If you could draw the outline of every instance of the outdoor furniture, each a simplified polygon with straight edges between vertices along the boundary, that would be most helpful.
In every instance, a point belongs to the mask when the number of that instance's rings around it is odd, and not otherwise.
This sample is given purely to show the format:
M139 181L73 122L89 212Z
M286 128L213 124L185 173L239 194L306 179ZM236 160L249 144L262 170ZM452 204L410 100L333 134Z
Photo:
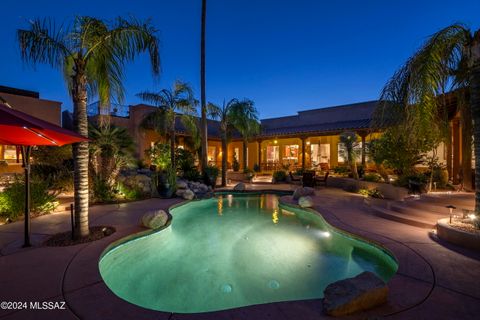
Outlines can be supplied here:
M313 171L306 171L303 173L302 180L302 186L305 187L310 187L314 188L315 186L315 172Z
M324 184L326 188L327 184L327 180L329 175L329 171L326 171L326 172L323 178L321 177L315 177L315 180L316 184Z

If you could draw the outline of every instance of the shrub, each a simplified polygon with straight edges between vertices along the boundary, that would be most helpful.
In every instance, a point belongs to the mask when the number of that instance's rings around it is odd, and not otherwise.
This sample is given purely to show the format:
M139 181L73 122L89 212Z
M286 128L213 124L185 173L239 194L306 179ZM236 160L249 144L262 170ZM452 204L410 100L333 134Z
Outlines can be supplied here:
M368 173L364 175L363 179L364 181L373 182L380 182L382 180L381 176L375 173Z
M25 185L23 180L23 176L15 176L12 182L8 183L5 187L2 193L0 193L0 214L13 220L24 213L25 203ZM45 214L51 212L58 206L58 202L56 200L57 193L49 191L47 182L32 178L30 184L30 195L31 203L30 212L34 214Z
M280 182L285 181L287 176L286 171L280 170L273 172L273 177L275 181L276 182Z
M300 168L295 171L295 175L302 176L305 170L302 168Z
M144 192L138 187L134 187L127 185L123 183L119 183L118 186L118 190L123 194L125 199L128 200L138 200L146 198L146 196Z
M344 166L337 166L333 168L334 173L337 174L344 175L348 174L350 170L348 170L350 169Z
M260 164L259 166L256 162L253 167L254 172L258 172L257 173L261 171Z
M92 187L91 198L94 203L103 203L112 202L116 200L116 190L111 186L102 178L94 174L92 181Z
M69 165L60 165L38 164L33 164L31 167L32 177L33 177L40 181L44 181L47 183L48 189L55 190L60 192L69 191L73 191L73 168L69 168Z
M171 162L170 145L165 143L155 143L153 147L145 151L146 155L150 157L151 159L151 163L156 166L160 169L164 169L168 167L169 166Z
M447 186L448 182L448 172L445 168L439 167L435 167L433 171L433 182L435 182L438 188L444 188Z
M384 197L382 193L377 189L376 188L374 189L361 189L357 192L360 194L367 197L370 196L370 197L383 199Z
M420 190L417 191L419 191L424 190L426 185L427 185L428 180L428 176L422 173L418 172L416 172L416 173L408 175L403 175L399 177L395 184L399 186L409 188L410 191L415 191L416 187L415 185L411 185L410 182L412 182L416 184Z
M205 184L213 187L214 188L215 187L217 178L219 174L219 170L216 166L212 165L208 165L204 170L204 182Z

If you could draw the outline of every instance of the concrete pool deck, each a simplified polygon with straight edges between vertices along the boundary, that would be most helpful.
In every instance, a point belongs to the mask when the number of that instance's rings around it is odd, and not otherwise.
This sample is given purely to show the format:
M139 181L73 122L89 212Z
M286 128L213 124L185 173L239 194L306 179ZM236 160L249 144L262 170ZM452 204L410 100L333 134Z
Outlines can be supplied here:
M116 205L92 206L90 213L91 225L107 225L115 227L117 231L110 236L98 241L69 247L41 247L41 243L52 234L68 230L70 218L68 211L40 217L32 220L32 230L33 248L22 249L23 223L19 222L0 226L0 301L23 302L65 302L65 310L30 310L10 310L0 309L0 319L314 319L331 318L323 315L320 299L266 304L215 312L198 314L174 314L147 310L131 304L115 296L104 284L98 270L98 259L103 250L114 241L145 229L138 226L138 221L145 211L155 209L166 209L182 199L150 199L142 201ZM367 312L350 316L344 319L388 318L393 319L476 319L480 313L480 254L468 250L438 242L430 236L427 230L387 220L374 216L363 202L363 198L338 189L328 188L316 190L315 207L331 225L382 244L394 253L399 262L399 270L389 283L390 291L388 304ZM288 190L298 186L284 185L267 185L253 188ZM291 202L290 196L283 196L282 201Z

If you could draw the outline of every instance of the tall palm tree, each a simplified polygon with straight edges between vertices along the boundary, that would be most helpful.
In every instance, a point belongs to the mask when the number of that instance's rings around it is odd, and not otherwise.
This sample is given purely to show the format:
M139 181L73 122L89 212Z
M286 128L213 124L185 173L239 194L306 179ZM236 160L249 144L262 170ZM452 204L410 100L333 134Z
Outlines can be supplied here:
M170 154L172 167L175 168L175 125L178 117L189 132L196 136L196 109L197 101L195 100L192 88L186 83L180 81L176 81L171 89L164 89L156 93L148 92L144 92L137 94L138 97L147 102L152 104L157 107L156 111L149 114L144 118L142 125L147 128L152 128L162 135L168 135L170 140Z
M228 115L230 119L232 125L241 135L243 139L243 169L246 170L247 168L247 147L249 139L260 132L260 126L258 116L258 112L254 105L253 101L248 99L244 99L238 103L233 104L230 109Z
M201 86L201 140L201 164L202 170L207 167L208 161L207 162L208 152L208 130L207 115L206 92L206 78L205 63L206 57L205 50L206 43L205 39L206 27L206 18L207 2L206 0L202 0L201 27L201 54L200 52L201 60L200 70Z
M95 18L82 16L75 18L71 26L56 26L52 20L33 20L28 29L18 29L17 34L23 60L34 65L44 63L63 71L64 78L68 86L73 102L73 115L75 131L84 136L88 136L88 127L86 106L88 97L98 94L101 104L107 104L113 96L120 101L124 98L123 77L123 70L125 63L131 61L140 53L148 51L154 76L160 73L159 41L156 35L156 31L149 22L145 22L129 19L117 18L112 24ZM88 169L89 151L88 142L82 142L73 145L75 204L77 237L84 237L89 234L88 211Z
M432 35L418 51L397 71L384 88L381 98L384 102L379 108L379 113L390 121L396 117L416 130L410 130L405 134L427 135L439 122L439 113L446 120L446 111L438 111L439 106L446 107L442 100L437 98L444 93L453 90L461 94L465 94L460 89L466 89L469 94L469 102L464 107L469 108L471 112L463 111L463 121L471 121L467 118L469 113L473 122L473 130L475 159L480 159L480 30L471 30L461 24L453 24ZM476 160L475 164L476 200L475 211L480 214L480 161ZM440 126L446 126L447 121L443 121ZM469 163L463 164L470 167Z
M228 141L230 138L230 132L233 126L233 122L234 122L232 110L239 108L248 108L249 102L245 100L241 101L237 99L232 99L226 103L224 101L221 107L210 102L207 106L208 112L211 117L219 120L220 124L220 128L222 144L222 186L226 186L226 173L227 169L228 149ZM238 113L238 115L245 115L245 113Z

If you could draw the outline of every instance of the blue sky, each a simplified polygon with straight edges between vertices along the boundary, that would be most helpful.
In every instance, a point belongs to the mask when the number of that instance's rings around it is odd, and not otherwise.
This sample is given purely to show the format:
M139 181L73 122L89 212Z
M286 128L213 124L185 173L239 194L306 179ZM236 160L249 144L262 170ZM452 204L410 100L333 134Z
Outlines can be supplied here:
M478 30L480 26L480 1L405 0L401 1L359 0L343 1L295 0L208 0L207 27L207 99L218 104L225 99L246 97L254 100L262 118L293 114L297 111L376 99L383 85L393 73L427 37L442 27L455 22L463 22ZM71 108L71 102L59 71L46 66L40 66L34 69L21 63L15 29L28 26L28 19L50 17L59 22L70 22L75 15L89 15L106 19L129 15L142 19L150 18L159 31L161 43L162 74L158 82L152 79L147 56L142 56L127 67L125 74L126 104L140 103L136 93L170 86L174 80L179 79L191 83L199 97L199 62L200 0L152 0L80 1L2 0L2 16L0 31L2 46L0 53L0 85L39 91L42 98L62 101L65 109Z

